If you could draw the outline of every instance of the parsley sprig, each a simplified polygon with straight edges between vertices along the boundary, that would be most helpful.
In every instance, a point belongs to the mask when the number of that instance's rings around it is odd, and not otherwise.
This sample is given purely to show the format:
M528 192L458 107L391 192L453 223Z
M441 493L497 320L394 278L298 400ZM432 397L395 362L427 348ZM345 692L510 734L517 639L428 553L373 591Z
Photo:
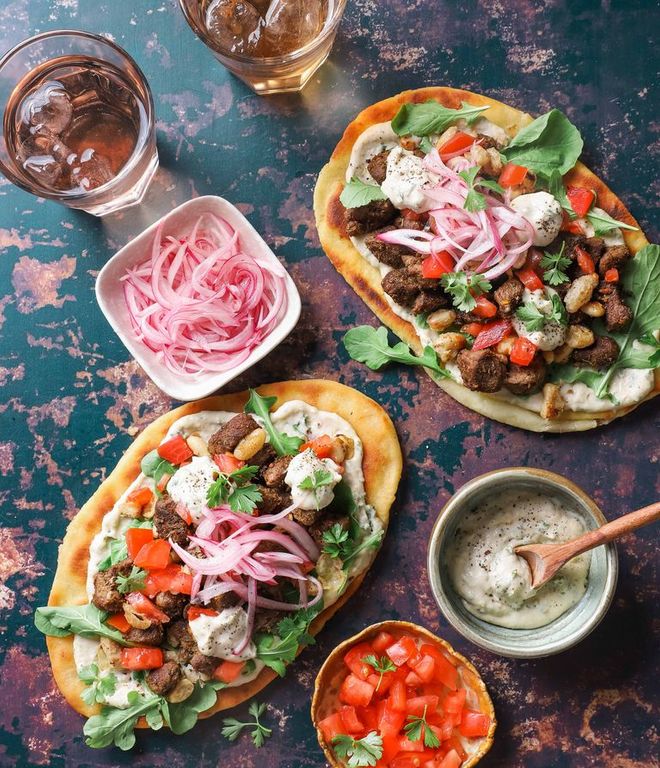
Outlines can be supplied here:
M566 325L568 321L567 312L565 307L560 297L554 292L551 297L552 308L550 314L544 314L536 305L531 302L525 302L516 312L516 316L524 325L527 331L532 332L537 331L541 331L546 323L554 322L560 325Z
M250 513L262 499L261 493L256 485L249 482L260 469L256 466L245 466L229 474L221 473L207 491L207 503L210 508L215 508L226 502L232 511L237 512Z
M299 488L306 490L315 490L321 487L329 485L333 482L333 475L329 470L323 469L318 469L313 472L313 474L306 477L299 483Z
M78 676L86 685L85 689L81 692L81 697L84 702L91 706L97 703L102 703L106 701L108 696L110 696L116 691L116 678L115 674L109 671L101 674L97 665L93 663L83 667L78 672Z
M363 551L370 548L375 549L379 546L383 536L383 531L377 531L358 542L354 539L349 530L345 530L339 523L335 523L330 529L324 532L322 538L323 544L322 551L332 557L340 559L343 564L343 569L346 570L354 558Z
M130 573L126 576L118 575L116 578L117 591L121 594L126 594L130 592L137 591L145 588L145 580L147 576L147 571L133 565Z
M333 738L332 742L334 750L339 757L343 759L348 759L347 764L349 768L361 768L367 766L375 766L382 756L383 751L383 747L382 737L375 731L370 731L367 735L360 739L356 739L350 736L344 735L339 735Z
M388 656L381 656L379 660L374 654L370 654L362 659L365 663L373 667L376 672L379 673L379 679L375 690L378 691L384 675L386 672L396 671L397 668Z
M500 194L504 194L504 190L496 181L476 177L482 168L477 165L459 173L459 176L467 183L468 191L464 204L464 209L470 212L475 212L485 210L487 206L487 202L483 193L477 191L476 187L481 187Z
M235 741L246 727L251 730L251 738L256 747L259 748L263 746L266 739L272 735L272 729L267 727L260 722L260 718L263 714L266 708L265 704L259 704L255 701L250 704L248 712L255 719L247 722L242 722L233 717L223 719L223 727L221 733L230 741Z
M426 720L427 705L425 706L422 716L408 715L407 720L409 721L405 726L404 730L409 741L418 741L423 738L424 746L430 749L439 747L440 741L434 732L430 728Z
M541 260L540 264L545 270L543 276L545 282L551 286L557 286L569 281L570 279L564 270L571 265L572 261L569 256L565 256L565 244L563 241L559 252L555 254L545 253Z
M440 280L446 292L451 295L454 306L460 311L469 312L475 308L477 304L475 296L488 292L492 287L491 283L480 274L467 275L465 272L450 272L444 274Z

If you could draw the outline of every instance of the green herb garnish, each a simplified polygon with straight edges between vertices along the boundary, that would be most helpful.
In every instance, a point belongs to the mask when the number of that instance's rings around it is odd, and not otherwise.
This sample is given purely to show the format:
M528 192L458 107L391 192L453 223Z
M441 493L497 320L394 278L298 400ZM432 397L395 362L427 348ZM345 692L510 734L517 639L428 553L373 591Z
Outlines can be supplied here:
M266 708L265 704L259 704L254 700L250 705L248 710L249 714L253 716L254 720L246 722L241 722L232 717L223 719L222 735L230 741L235 741L244 729L247 728L251 731L251 737L253 742L257 748L262 747L266 739L272 735L272 729L265 726L260 722L260 716L262 716Z
M228 474L220 473L218 477L207 490L207 503L210 509L216 508L226 502L232 511L237 512L250 513L262 499L262 494L256 485L248 482L260 471L258 466L245 466Z
M279 456L288 455L294 455L298 453L300 446L306 441L301 437L288 435L277 430L272 423L270 415L270 410L277 400L277 397L262 397L256 390L250 389L250 396L248 401L244 408L244 412L256 415L262 419L264 429L268 432L270 444Z
M371 202L388 199L379 186L366 183L354 176L344 187L340 195L340 201L345 208L357 208L366 205Z
M381 656L379 660L375 655L371 654L362 659L365 663L373 667L376 672L379 673L379 680L375 690L378 691L384 675L386 672L396 671L397 667L387 656Z
M476 299L474 294L480 295L489 291L492 287L491 283L480 274L467 275L465 272L450 272L444 274L440 280L446 292L451 295L453 304L459 311L468 312L472 311L477 305Z
M406 103L402 105L391 122L392 131L401 136L407 135L426 136L433 134L440 134L457 121L463 119L470 123L474 121L487 107L475 107L463 102L460 109L451 109L443 106L434 99L417 104Z
M422 717L411 715L406 716L408 721L404 729L407 737L410 741L419 741L423 737L424 746L430 749L436 748L440 746L440 741L434 732L430 728L426 720L427 705L425 706Z
M108 615L92 604L73 606L54 606L40 607L36 609L34 621L36 628L47 636L58 637L65 637L73 634L85 637L107 637L122 645L127 645L122 633L104 623Z
M130 573L126 576L118 575L115 580L119 594L126 594L130 592L141 590L145 588L145 580L147 576L147 571L133 565Z
M477 177L481 169L479 166L475 166L459 173L459 175L466 183L468 187L468 192L464 204L464 209L471 212L475 212L486 209L487 205L486 198L481 192L477 191L476 187L481 187L497 193L504 194L504 190L497 182Z
M354 739L353 737L345 735L338 735L332 739L332 744L335 752L340 758L348 760L347 764L349 768L362 768L368 766L375 766L382 756L383 751L382 744L382 737L375 731L371 731L367 735L360 739Z
M90 706L96 703L102 703L116 691L116 677L114 673L109 671L100 674L98 666L93 663L83 667L78 671L78 677L88 686L81 692L81 697L84 702Z
M551 286L557 286L569 281L570 279L564 270L572 264L571 258L564 255L565 249L565 244L563 241L559 252L555 254L545 253L541 260L540 265L545 269L543 277L544 281Z

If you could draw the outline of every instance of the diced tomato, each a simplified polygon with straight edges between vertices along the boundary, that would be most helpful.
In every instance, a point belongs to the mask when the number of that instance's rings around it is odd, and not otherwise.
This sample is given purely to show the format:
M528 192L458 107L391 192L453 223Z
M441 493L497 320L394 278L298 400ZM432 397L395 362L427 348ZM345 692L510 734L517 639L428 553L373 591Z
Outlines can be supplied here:
M358 677L362 680L367 680L368 676L375 671L373 667L365 662L364 658L370 655L374 655L374 650L370 643L360 643L349 650L344 657L344 662L349 669Z
M449 750L454 750L459 756L462 762L467 758L467 753L463 746L461 741L456 733L453 733L451 737L445 742L444 746Z
M446 160L454 153L466 150L474 144L477 139L475 137L460 131L453 134L448 140L438 147L441 159Z
M446 251L440 251L440 252L432 254L424 259L422 263L422 274L424 278L438 278L447 273L452 272L456 263L451 254Z
M417 646L413 638L409 636L404 636L395 643L386 649L386 654L396 666L400 667L408 661L413 656L417 653Z
M326 742L330 744L335 737L345 733L343 721L339 713L337 712L319 721L318 726Z
M164 492L171 477L170 473L163 473L158 482L156 486L157 491L161 493Z
M149 647L135 647L133 648L122 648L120 659L121 666L125 669L132 670L146 670L155 669L163 666L164 660L163 652L161 648Z
M181 435L177 435L158 446L157 451L158 455L162 458L177 466L189 460L193 455L192 451L185 440Z
M352 706L343 706L340 710L340 715L347 733L351 734L358 733L364 729L364 726L358 717L355 708Z
M542 290L543 288L543 281L530 266L525 265L522 269L518 270L516 274L518 278L529 291Z
M435 670L435 661L433 657L429 655L423 655L420 661L414 665L414 672L424 683L428 683L433 679Z
M187 525L191 525L193 521L192 516L187 506L182 503L177 503L176 508L177 513L184 521Z
M510 356L510 360L515 364L523 366L528 366L533 360L537 350L537 347L530 341L523 337L518 337L515 341Z
M165 569L170 562L170 556L171 546L167 540L163 539L155 539L143 545L134 559L134 565L148 570L153 569Z
M375 638L371 643L373 648L376 653L381 654L394 642L394 637L389 633L381 630Z
M160 592L170 592L174 594L183 594L190 595L192 590L192 582L193 578L191 574L184 571L182 566L171 564L161 570L151 570L145 580L145 587L143 591L148 597L154 597Z
M389 766L391 762L399 752L399 737L398 730L395 734L390 732L385 733L381 732L383 745L382 746L383 750L382 755L382 765Z
M358 717L364 725L365 731L378 730L378 718L376 710L372 707L357 707L356 712Z
M594 192L590 189L569 186L566 191L566 195L573 210L580 218L586 216L594 201L596 196Z
M497 315L498 310L497 305L492 302L483 295L481 295L475 298L476 306L471 310L474 315L483 318L491 318Z
M476 337L475 341L472 348L474 350L484 349L497 344L505 337L509 334L512 328L512 323L508 320L497 320L490 323L483 324L480 331Z
M427 654L433 657L435 661L435 670L434 679L454 691L457 690L459 681L457 669L455 667L439 649L429 644L423 644L420 649L422 653Z
M400 712L405 711L407 699L405 684L402 680L394 680L391 688L389 700L389 706L394 710Z
M212 676L216 680L226 683L230 683L238 678L244 666L245 662L234 662L223 660L215 669Z
M393 673L387 672L381 677L379 673L372 673L367 678L367 682L375 686L375 693L381 697L387 693L395 679Z
M437 765L437 768L460 768L463 761L462 759L456 751L452 749L444 757Z
M131 492L127 497L127 502L134 504L141 509L150 503L153 498L153 493L149 487L142 487Z
M415 752L410 752L398 755L390 764L390 768L420 768L435 756L435 752L429 750L419 751L420 747L419 742L415 742L416 748ZM407 742L411 744L413 742Z
M566 231L570 233L580 235L584 234L584 230L578 220L572 220L569 215L566 211L562 211L562 223L561 230Z
M498 180L499 185L506 188L516 186L522 183L527 176L528 170L526 167L511 163L507 163L502 170Z
M217 454L213 455L213 460L223 474L229 474L241 468L245 465L245 462L238 459L230 453L224 453L222 454Z
M339 693L339 699L343 702L355 706L369 706L374 693L375 687L353 674L349 674L342 683Z
M382 735L389 734L398 734L404 726L406 719L406 715L405 711L400 711L392 709L388 701L379 713L378 720L378 729Z
M162 611L146 596L138 592L130 592L126 598L127 602L134 608L135 612L144 617L155 620L162 623L166 623L170 621L170 617Z
M333 447L333 441L331 437L327 435L322 435L301 445L300 452L303 452L304 450L311 449L317 457L321 459L330 457Z
M403 219L407 219L417 221L425 221L429 218L429 214L426 212L418 212L413 210L409 208L402 208L401 211L401 215Z
M578 246L574 249L577 254L578 265L583 274L593 274L595 271L595 267L594 262L590 254L584 249Z
M462 331L475 337L478 336L484 327L484 324L479 322L472 322L462 327Z
M131 559L135 560L142 547L154 540L153 528L129 528L126 532L125 536L128 554Z
M124 613L119 613L109 616L104 622L109 625L123 633L125 633L130 630L130 625L126 619Z
M208 608L196 605L190 605L187 612L187 618L189 622L193 621L202 616L211 616L211 617L219 615L218 611Z
M619 281L619 271L615 268L611 268L606 271L604 278L606 282L610 283L614 283Z
M466 737L473 738L487 735L490 725L490 718L485 714L471 710L464 710L459 728L461 734Z
M439 695L428 695L426 696L419 696L412 698L408 698L406 706L407 715L422 716L426 707L427 714L435 712L439 704Z
M406 677L405 680L406 685L410 687L415 688L418 686L422 685L422 680L414 671L410 671Z
M466 696L466 689L460 688L455 692L448 694L445 698L442 705L445 712L450 713L461 713L465 704Z

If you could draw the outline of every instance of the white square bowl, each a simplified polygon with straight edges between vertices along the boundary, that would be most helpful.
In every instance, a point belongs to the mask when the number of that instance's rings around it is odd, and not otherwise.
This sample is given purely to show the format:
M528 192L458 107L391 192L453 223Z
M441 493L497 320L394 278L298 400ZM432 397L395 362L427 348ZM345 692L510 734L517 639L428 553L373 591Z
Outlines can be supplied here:
M255 229L237 208L223 198L215 196L203 196L184 203L154 223L115 254L106 264L97 277L95 290L98 303L107 320L131 354L157 386L175 400L188 401L203 398L213 393L260 360L282 342L295 326L300 316L301 306L300 296L290 275L286 273L287 310L279 324L250 354L245 360L228 371L193 374L188 378L170 371L147 346L136 338L126 307L121 279L127 268L145 260L150 253L156 230L163 224L163 235L190 231L200 215L212 214L225 219L238 231L240 240L247 252L258 254L265 259L281 264L273 252Z

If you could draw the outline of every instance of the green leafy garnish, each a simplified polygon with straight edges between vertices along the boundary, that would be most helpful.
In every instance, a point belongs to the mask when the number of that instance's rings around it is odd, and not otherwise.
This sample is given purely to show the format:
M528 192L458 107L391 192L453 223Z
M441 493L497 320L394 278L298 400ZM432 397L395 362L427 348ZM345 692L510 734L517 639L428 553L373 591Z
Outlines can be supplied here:
M299 646L304 646L316 643L313 637L309 632L309 627L313 620L321 612L321 607L316 605L310 608L302 609L284 617L278 624L277 629L277 633L279 637L285 637L292 634L297 635L297 642Z
M425 102L414 104L409 103L403 104L391 122L392 130L398 135L403 136L407 135L424 136L442 133L451 125L460 119L464 119L469 123L473 122L487 107L475 107L463 102L460 109L449 109L433 99Z
M126 576L118 575L115 580L116 581L117 589L120 594L126 594L130 592L137 591L145 588L145 580L147 576L147 571L133 565L130 573Z
M36 609L34 621L36 628L44 634L53 637L64 637L73 634L85 637L107 637L122 645L128 645L121 632L103 623L109 614L101 611L93 604L72 606L56 606L40 607Z
M78 672L78 677L88 686L81 692L81 697L84 702L90 706L96 703L102 703L106 701L107 697L113 694L116 689L116 677L114 673L109 671L99 674L99 669L97 665L93 663L83 667Z
M251 730L251 737L256 747L258 748L262 747L266 739L272 735L272 729L265 726L261 723L259 719L266 709L266 705L253 701L250 705L248 710L249 714L253 716L254 720L246 722L241 722L234 718L227 718L223 719L223 727L221 733L230 741L236 740L243 730L247 728Z
M475 188L482 187L501 194L505 194L503 189L496 181L480 178L476 178L481 169L479 166L475 166L459 173L459 175L466 183L468 187L468 192L463 206L466 211L474 212L487 209L486 197Z
M601 236L606 235L615 228L632 231L637 231L638 228L621 221L616 220L603 211L595 211L592 209L586 216L587 221L594 227L594 236Z
M234 471L229 474L220 473L218 477L207 490L207 504L211 509L216 508L226 502L232 511L237 512L250 513L262 499L262 494L256 485L248 482L260 471L258 466L245 466Z
M546 185L548 188L548 192L559 202L563 209L567 212L571 219L575 219L577 215L574 212L566 194L566 190L564 186L562 173L558 170L554 169L546 180Z
M270 443L273 448L279 456L290 455L294 455L299 452L299 448L305 442L302 437L288 435L277 430L272 423L270 415L270 408L276 403L277 397L262 397L256 390L250 389L250 397L244 409L245 413L253 414L258 416L262 419L264 428L268 434Z
M566 325L568 321L567 311L560 297L555 292L550 296L551 304L551 310L549 314L545 314L539 310L537 306L531 302L525 302L523 306L516 311L516 316L525 326L526 330L530 332L541 331L546 323L553 322L562 325Z
M440 741L436 735L429 727L426 718L427 706L425 706L422 717L411 715L406 716L408 721L404 729L407 737L410 741L419 741L423 737L424 746L430 749L436 748L440 746Z
M542 258L540 264L545 269L543 277L546 283L552 286L557 286L569 281L570 277L563 271L572 264L571 258L564 255L566 243L562 242L560 250L557 254L551 254L546 252Z
M420 150L426 154L430 153L434 147L432 143L428 137L425 136L420 139L419 146Z
M375 655L371 654L362 659L365 663L373 667L376 672L379 673L379 680L375 690L378 691L384 675L387 672L396 671L397 667L387 656L381 656L379 660Z
M410 365L421 365L431 369L445 378L450 375L439 362L436 353L431 346L425 346L422 356L416 356L411 353L409 347L403 342L399 342L391 347L388 341L387 329L382 326L376 329L371 326L364 325L349 330L344 337L344 345L351 358L365 364L372 370L377 370L389 363L394 362Z
M125 535L118 539L111 539L109 543L109 553L104 559L100 561L97 567L99 571L104 571L116 564L124 560L128 557ZM152 528L153 524L152 520L139 520L135 519L129 526L129 528Z
M298 484L300 489L307 490L315 490L321 487L329 485L333 483L333 473L325 469L314 470L313 474L306 477Z
M145 476L153 478L155 484L157 487L164 475L173 476L177 470L177 467L168 461L160 457L156 448L144 456L141 462L141 471Z
M255 643L257 652L257 657L267 666L274 670L280 677L284 677L286 670L286 665L295 659L299 647L298 636L295 632L291 632L283 638L268 634L258 634L255 639Z
M332 744L335 752L341 759L348 759L347 764L349 768L362 768L368 766L375 766L382 756L383 751L382 744L382 737L375 731L370 731L367 735L360 739L354 739L353 737L345 735L338 735L332 739Z
M469 312L475 308L477 304L474 294L480 295L492 289L492 284L479 273L468 276L465 272L450 272L444 274L440 280L446 292L451 295L454 306L461 311L465 312Z
M343 564L343 569L347 570L350 564L358 554L367 549L377 549L381 542L383 537L383 531L377 531L359 541L353 536L349 530L343 529L341 525L336 523L328 530L324 532L322 538L323 544L322 551L332 557L340 559Z
M345 208L356 208L366 205L371 202L388 199L379 186L366 183L354 176L344 187L340 195L340 201Z

